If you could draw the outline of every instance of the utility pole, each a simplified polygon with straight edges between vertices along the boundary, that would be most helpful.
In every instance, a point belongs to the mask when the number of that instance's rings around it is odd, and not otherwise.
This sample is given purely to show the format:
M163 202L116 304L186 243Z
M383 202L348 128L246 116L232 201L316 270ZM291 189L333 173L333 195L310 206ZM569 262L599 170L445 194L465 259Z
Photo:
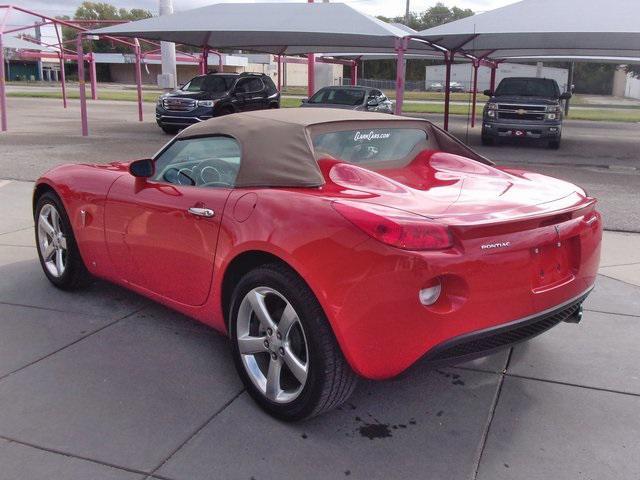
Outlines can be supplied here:
M43 64L41 58L37 58L37 70L38 74L37 76L37 80L42 81L44 80L43 75ZM39 25L36 25L35 30L35 38L39 44L41 41L41 30Z
M409 26L410 8L410 0L406 0L406 6L405 21L405 25L408 26Z
M172 42L161 41L161 58L162 68L161 66L162 77L159 76L158 81L159 86L160 86L166 90L171 90L177 86L176 54L175 49L175 44ZM159 0L159 16L173 14L173 4L172 0Z

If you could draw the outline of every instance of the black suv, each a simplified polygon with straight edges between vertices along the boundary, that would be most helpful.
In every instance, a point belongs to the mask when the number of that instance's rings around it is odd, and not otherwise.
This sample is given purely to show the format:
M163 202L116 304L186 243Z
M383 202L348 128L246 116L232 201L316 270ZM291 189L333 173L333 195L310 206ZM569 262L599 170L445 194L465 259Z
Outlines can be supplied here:
M547 141L549 148L558 149L561 141L563 112L560 100L568 100L571 96L571 92L561 93L556 81L552 79L521 77L510 77L502 80L494 93L486 89L484 94L491 97L489 102L484 106L482 132L482 145L489 145L503 137L519 138L542 139Z
M180 129L213 117L243 111L278 108L280 104L280 94L271 78L265 74L253 73L210 73L205 75L196 76L183 86L173 92L164 94L158 98L156 108L156 122L166 133L174 134Z

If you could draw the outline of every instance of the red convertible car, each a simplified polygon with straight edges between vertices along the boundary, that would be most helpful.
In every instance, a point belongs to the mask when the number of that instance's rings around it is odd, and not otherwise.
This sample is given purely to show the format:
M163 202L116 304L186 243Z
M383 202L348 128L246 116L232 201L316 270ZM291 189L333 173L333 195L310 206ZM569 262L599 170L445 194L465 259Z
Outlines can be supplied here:
M345 402L359 377L387 380L421 360L420 367L458 362L487 354L532 337L563 321L579 322L582 302L593 287L599 262L602 226L595 200L575 185L538 174L498 167L425 120L332 109L285 109L243 113L209 120L182 131L153 158L128 163L65 165L47 172L36 184L33 202L37 245L44 273L55 286L65 289L80 287L96 276L121 285L199 320L230 336L237 369L250 394L265 410L282 419L295 420L313 416Z

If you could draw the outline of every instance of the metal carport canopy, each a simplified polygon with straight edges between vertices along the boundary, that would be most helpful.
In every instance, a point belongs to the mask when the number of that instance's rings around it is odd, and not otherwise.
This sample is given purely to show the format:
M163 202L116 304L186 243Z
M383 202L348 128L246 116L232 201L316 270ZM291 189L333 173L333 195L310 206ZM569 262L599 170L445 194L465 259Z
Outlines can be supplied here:
M46 51L51 49L42 46L33 42L27 41L18 37L8 35L3 38L3 48L8 49L24 50L41 51Z
M592 0L524 0L517 3L419 32L416 37L427 40L453 51L463 50L478 57L488 56L498 58L529 55L542 56L585 56L640 57L640 0L612 0L606 3Z
M422 40L412 40L407 37L411 32L401 29L340 3L223 3L95 30L91 34L170 41L193 46L238 49L281 55L352 52L397 54L396 95L398 99L396 113L401 109L404 86L405 54L443 51L438 47L434 47Z
M132 37L168 41L200 47L230 48L275 54L297 54L333 52L394 53L399 39L406 36L407 32L341 3L221 3L163 16L151 18L95 30L89 33L100 35L106 34L121 37ZM411 41L411 52L432 51L431 47L421 42Z

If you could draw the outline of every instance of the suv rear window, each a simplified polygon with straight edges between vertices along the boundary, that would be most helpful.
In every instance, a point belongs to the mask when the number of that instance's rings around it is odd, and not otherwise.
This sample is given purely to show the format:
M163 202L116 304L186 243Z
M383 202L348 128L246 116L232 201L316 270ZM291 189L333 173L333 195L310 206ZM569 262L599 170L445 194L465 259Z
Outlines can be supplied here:
M500 83L495 92L495 96L526 96L550 98L557 98L561 95L556 81L551 79L529 78L505 78Z
M233 79L234 78L221 76L205 75L207 76L199 76L194 78L185 85L182 89L183 91L194 92L202 92L221 93L227 91L231 86Z
M257 77L250 78L245 78L241 79L237 82L235 90L241 93L246 93L257 92L263 90L264 85L261 79Z
M386 162L393 163L406 157L417 147L426 148L427 134L424 130L404 128L363 128L359 130L347 130L318 134L313 139L313 145L317 157L328 156L344 161L360 165L379 164Z
M267 93L269 96L274 94L277 93L277 88L271 78L267 76L263 76L263 81L265 85Z

